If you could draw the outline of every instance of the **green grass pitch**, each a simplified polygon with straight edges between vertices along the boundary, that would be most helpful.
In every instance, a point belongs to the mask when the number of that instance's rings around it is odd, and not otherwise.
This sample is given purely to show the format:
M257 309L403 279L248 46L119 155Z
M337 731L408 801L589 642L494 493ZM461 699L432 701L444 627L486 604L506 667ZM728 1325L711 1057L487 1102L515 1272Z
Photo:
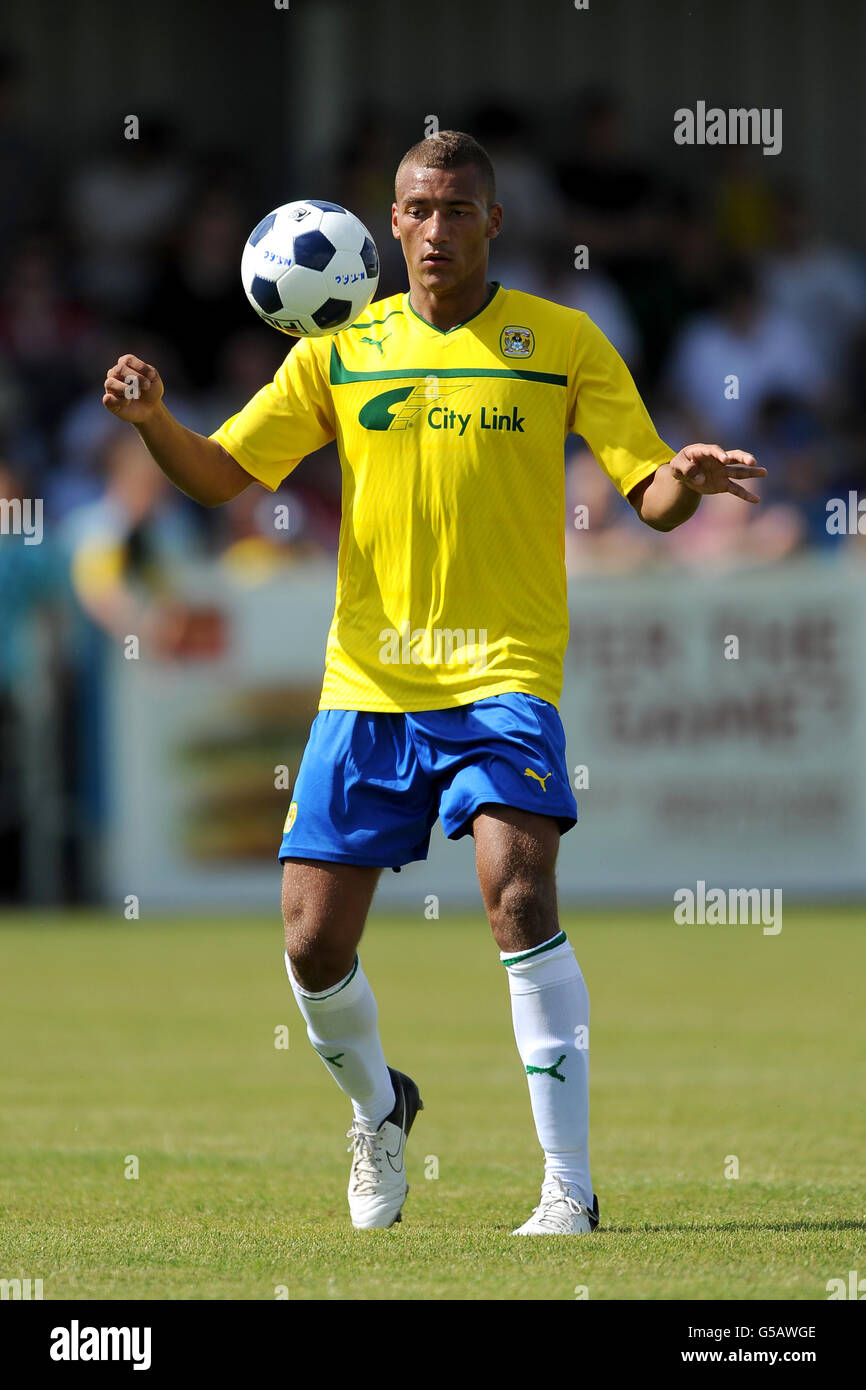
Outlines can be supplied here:
M866 968L866 909L850 907L787 909L779 936L763 936L760 926L674 926L664 910L583 910L562 916L589 985L592 1007L591 1157L603 1225L593 1237L514 1238L509 1234L537 1204L542 1173L524 1076L513 1042L506 977L482 913L387 916L374 907L360 954L377 997L387 1060L417 1079L425 1104L406 1147L410 1190L402 1224L386 1232L353 1233L346 1206L350 1108L311 1049L284 975L279 917L133 920L93 913L0 916L2 1068L0 1072L0 1277L42 1278L45 1299L273 1299L281 1286L291 1299L573 1300L583 1288L590 1300L827 1299L826 1280L866 1272L864 1041L861 984ZM274 1047L280 1025L289 1029L289 1049ZM724 1176L733 1154L740 1177Z

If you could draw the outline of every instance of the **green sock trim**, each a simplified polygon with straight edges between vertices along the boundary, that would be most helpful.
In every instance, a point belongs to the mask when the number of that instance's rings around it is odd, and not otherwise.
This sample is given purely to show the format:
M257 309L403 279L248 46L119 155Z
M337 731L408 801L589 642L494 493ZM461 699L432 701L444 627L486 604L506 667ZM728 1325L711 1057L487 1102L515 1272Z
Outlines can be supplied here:
M505 966L515 964L551 950L566 942L567 938L565 931L562 931L549 942L538 947L506 959L502 959L501 963Z
M304 990L298 985L297 981L294 982L296 987L303 997L310 998L314 1000L323 1000L331 997L345 988L350 984L358 970L359 964L359 957L356 953L355 961L352 970L345 980L339 983L329 991L320 993L313 993Z

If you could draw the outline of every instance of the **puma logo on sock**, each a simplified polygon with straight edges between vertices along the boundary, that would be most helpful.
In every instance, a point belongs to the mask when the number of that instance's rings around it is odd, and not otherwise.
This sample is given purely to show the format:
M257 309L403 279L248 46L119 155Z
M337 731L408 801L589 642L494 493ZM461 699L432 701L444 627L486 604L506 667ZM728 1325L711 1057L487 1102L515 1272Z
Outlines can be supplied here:
M546 1067L539 1067L531 1065L527 1065L525 1069L528 1075L537 1074L547 1074L564 1083L566 1078L556 1070L568 1055L564 1053L552 1064Z

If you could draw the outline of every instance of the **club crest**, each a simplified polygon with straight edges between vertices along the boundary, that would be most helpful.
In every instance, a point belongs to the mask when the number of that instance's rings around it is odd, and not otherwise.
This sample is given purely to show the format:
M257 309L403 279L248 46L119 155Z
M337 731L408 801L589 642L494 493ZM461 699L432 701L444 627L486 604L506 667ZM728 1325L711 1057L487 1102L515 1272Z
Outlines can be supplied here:
M507 326L502 331L500 339L500 349L503 356L524 358L531 355L535 347L534 335L531 329L520 326Z

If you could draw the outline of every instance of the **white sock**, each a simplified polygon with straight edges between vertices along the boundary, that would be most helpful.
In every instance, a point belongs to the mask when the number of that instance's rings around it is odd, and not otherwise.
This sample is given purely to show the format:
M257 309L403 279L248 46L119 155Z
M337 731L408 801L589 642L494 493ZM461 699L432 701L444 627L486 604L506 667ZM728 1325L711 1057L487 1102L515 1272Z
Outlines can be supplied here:
M378 1034L376 1001L357 955L352 969L345 978L322 992L314 993L303 989L295 978L286 952L284 956L287 973L298 1005L307 1025L308 1038L342 1091L352 1100L355 1117L367 1127L375 1130L393 1109L396 1099Z
M589 1088L589 1054L588 1047L589 997L580 968L564 931L541 945L521 953L499 952L508 973L514 1031L520 1057L526 1070L532 1109L539 1141L544 1152L546 1183L556 1174L591 1210L593 1198L588 1151Z

